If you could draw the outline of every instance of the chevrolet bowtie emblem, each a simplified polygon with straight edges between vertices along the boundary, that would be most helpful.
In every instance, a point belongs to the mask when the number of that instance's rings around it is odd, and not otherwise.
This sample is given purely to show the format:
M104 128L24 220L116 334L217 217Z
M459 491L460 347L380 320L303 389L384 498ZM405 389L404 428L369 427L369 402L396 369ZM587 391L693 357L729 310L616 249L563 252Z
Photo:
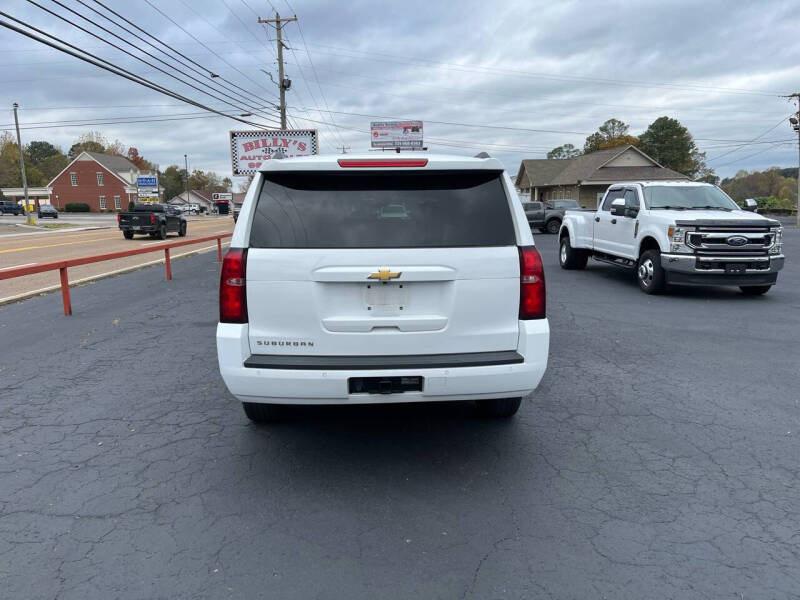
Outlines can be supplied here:
M384 282L389 280L398 278L401 276L401 272L393 272L389 269L380 269L379 271L372 273L368 276L368 279L376 279Z

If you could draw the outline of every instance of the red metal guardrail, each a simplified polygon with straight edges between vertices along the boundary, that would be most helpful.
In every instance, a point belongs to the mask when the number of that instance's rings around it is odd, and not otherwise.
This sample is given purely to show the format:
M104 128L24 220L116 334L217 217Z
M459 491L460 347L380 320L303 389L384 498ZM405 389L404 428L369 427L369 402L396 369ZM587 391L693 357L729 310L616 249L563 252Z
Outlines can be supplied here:
M222 262L222 239L232 236L232 232L214 235L130 250L121 251L99 255L38 264L31 266L23 266L0 271L0 280L8 279L55 270L59 270L63 305L65 315L72 315L69 287L68 268L163 250L165 255L166 279L171 281L172 275L170 253L169 249L217 240L218 260Z

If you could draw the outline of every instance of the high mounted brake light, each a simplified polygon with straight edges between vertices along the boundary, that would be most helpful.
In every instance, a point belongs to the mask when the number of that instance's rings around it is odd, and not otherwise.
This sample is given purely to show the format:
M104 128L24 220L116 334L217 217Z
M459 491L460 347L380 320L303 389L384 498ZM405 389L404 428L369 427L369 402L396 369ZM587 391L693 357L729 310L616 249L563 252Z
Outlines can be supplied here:
M248 317L246 294L246 249L238 248L230 248L225 256L221 270L220 293L220 323L248 323Z
M536 248L532 246L519 247L520 267L520 295L519 318L525 320L542 319L546 317L546 289L543 265L541 257Z
M340 167L347 168L347 167L358 168L383 167L423 167L427 165L429 159L338 159L337 161Z

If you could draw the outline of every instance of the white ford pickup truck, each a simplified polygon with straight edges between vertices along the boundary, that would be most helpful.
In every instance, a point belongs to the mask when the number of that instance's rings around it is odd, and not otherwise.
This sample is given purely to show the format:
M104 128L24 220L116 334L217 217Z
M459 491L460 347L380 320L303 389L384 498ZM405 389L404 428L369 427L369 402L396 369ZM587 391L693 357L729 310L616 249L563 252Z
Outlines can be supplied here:
M635 268L640 289L648 294L663 292L667 284L686 285L737 285L745 295L765 294L775 282L784 262L781 240L782 232L780 222L754 213L755 203L751 200L743 210L719 188L708 183L640 181L620 183L610 186L596 211L567 211L559 235L560 246L559 261L563 269L584 269L589 257L623 267Z

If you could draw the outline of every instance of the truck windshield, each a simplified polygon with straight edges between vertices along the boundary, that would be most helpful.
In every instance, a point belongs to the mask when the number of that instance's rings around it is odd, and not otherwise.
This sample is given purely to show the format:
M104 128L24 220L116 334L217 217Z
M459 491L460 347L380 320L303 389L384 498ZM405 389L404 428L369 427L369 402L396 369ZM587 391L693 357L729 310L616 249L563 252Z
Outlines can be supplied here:
M721 190L712 186L663 186L644 186L645 205L650 209L682 209L686 210L699 209L710 209L735 210L739 207Z

